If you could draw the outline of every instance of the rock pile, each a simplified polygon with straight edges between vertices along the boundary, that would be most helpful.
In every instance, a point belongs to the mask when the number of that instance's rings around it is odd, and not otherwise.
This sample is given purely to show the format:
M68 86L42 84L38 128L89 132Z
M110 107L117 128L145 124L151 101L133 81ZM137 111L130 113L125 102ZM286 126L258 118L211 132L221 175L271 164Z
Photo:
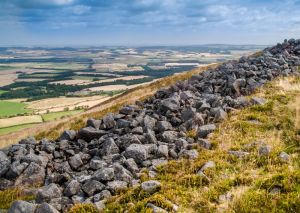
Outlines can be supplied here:
M119 191L138 184L142 169L147 168L154 178L157 166L163 164L169 159L177 159L183 157L194 159L198 157L198 152L193 147L199 145L209 149L212 145L205 138L216 129L216 123L227 118L227 113L237 108L241 108L253 104L264 104L264 100L260 98L247 99L243 96L250 94L258 87L279 76L298 75L297 67L300 63L300 40L291 39L274 47L265 49L258 56L243 57L237 61L231 61L223 64L213 70L208 70L197 75L192 76L189 80L178 82L168 88L159 90L154 96L143 102L137 102L136 105L125 106L116 114L108 114L101 119L89 119L86 126L78 131L66 130L57 141L50 141L46 139L37 142L32 138L23 139L18 143L0 151L0 189L4 190L10 187L43 185L38 189L35 204L21 201L17 202L11 207L10 212L24 212L19 209L26 209L26 212L48 212L65 211L76 203L93 203L100 209L104 207L104 200ZM160 188L160 184L155 181L140 184L144 190L154 192ZM197 139L188 137L186 133L191 130L197 131Z

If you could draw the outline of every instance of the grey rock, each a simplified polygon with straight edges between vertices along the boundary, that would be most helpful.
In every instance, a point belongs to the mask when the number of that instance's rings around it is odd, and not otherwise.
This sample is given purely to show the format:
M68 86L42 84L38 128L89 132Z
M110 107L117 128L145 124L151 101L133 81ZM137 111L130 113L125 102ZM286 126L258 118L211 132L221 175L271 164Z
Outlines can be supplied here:
M70 156L69 162L70 166L74 169L78 169L79 167L83 165L83 164L80 154L77 154L75 155L71 157Z
M134 159L132 158L128 158L130 159L126 159L125 163L124 161L126 167L130 172L135 173L139 171L139 169Z
M271 152L272 149L271 146L267 145L264 145L260 147L259 148L258 152L260 156L268 156Z
M119 153L119 149L118 147L115 143L113 138L108 138L101 146L100 150L100 154L103 156L115 154L118 154Z
M8 213L35 213L35 210L37 205L35 204L24 201L14 201L8 211Z
M143 128L140 126L138 127L133 128L131 132L134 134L142 135L143 133Z
M200 139L197 140L197 143L202 147L206 149L211 149L212 147L212 145L209 140L200 138Z
M99 192L103 190L105 187L105 185L98 181L94 180L88 180L82 187L82 189L89 197L94 195L94 194Z
M64 140L71 141L75 139L76 137L76 132L73 130L65 130L60 137L59 140Z
M102 121L100 120L96 120L92 118L89 118L87 121L87 127L92 127L98 130L101 125Z
M99 193L95 195L94 196L93 200L95 201L93 202L99 202L97 201L108 199L112 197L112 196L109 190L104 190Z
M19 143L20 144L35 145L36 143L36 141L34 137L27 137L27 138L20 140Z
M199 173L201 173L210 168L212 168L216 167L216 165L214 161L209 161L207 162L202 166L198 172Z
M70 181L64 190L64 192L63 192L65 196L71 197L72 195L76 195L79 191L81 187L81 185L77 180L73 180L71 181Z
M258 97L252 97L250 101L252 104L258 105L262 105L266 103L267 102L264 98Z
M112 168L105 168L98 170L93 174L92 178L101 182L103 181L106 182L104 181L109 181L113 180L115 175L114 174L114 169Z
M288 162L290 160L290 156L285 152L280 152L279 157L282 162Z
M244 79L236 79L233 84L233 87L236 93L239 94L241 93L241 88L246 86L246 80Z
M226 112L221 108L217 108L216 112L215 113L214 118L215 122L219 122L227 119L227 117L228 117Z
M180 96L181 100L187 101L186 100L194 98L194 94L190 91L185 91L181 93L180 92Z
M155 205L151 203L147 203L146 206L146 207L151 209L153 213L167 213L169 212L160 207L156 206Z
M96 159L92 159L90 162L90 164L89 164L91 169L97 170L103 168L107 166L107 163L105 161Z
M114 119L113 115L111 113L107 114L104 118L103 116L103 125L104 129L110 129L114 127L115 127L116 123L116 121Z
M229 154L236 157L241 158L247 157L250 153L249 152L239 151L228 151L228 155Z
M126 158L133 158L137 163L141 163L148 158L147 147L146 149L145 145L139 144L131 144L126 150L124 154Z
M167 111L167 110L174 111L178 111L180 107L179 102L179 101L174 98L169 98L161 101L161 106L162 110Z
M59 211L57 211L54 207L47 203L43 203L40 205L38 205L35 211L35 213L59 213Z
M2 177L9 169L10 165L10 161L6 154L2 151L0 151L0 177Z
M159 132L163 132L168 130L172 130L173 128L171 123L167 121L158 121L157 124L157 128Z
M37 203L49 202L54 198L60 198L62 194L61 190L60 189L56 184L52 183L39 189L37 193L36 199Z
M104 135L108 134L107 133L107 131L103 130L98 130L92 127L87 127L80 129L78 133L78 138L82 139L86 141L90 141L94 139L98 139Z
M12 179L16 178L17 177L26 169L29 164L25 162L21 163L18 161L13 162L10 166L10 168L6 175L7 178Z
M198 158L199 154L197 150L193 149L191 150L184 150L180 151L179 156L180 157L186 158L194 160L194 159Z
M15 182L15 186L26 186L39 185L44 183L45 175L45 168L33 162L32 162L16 180Z
M167 143L174 143L175 141L178 137L178 133L175 131L166 131L162 133L161 138L162 136L162 141L166 142Z
M121 114L130 115L134 113L135 108L131 106L124 106L126 107L122 107L120 110L120 112Z
M184 120L182 121L186 121L194 117L196 113L196 109L192 107L188 107L184 109L183 109L181 113L181 118Z
M205 138L216 129L216 126L213 124L209 124L201 126L198 130L198 134L197 134L199 138Z
M141 186L142 190L150 194L152 194L160 190L161 186L161 183L157 181L153 180L148 180L150 181L146 181L141 184Z
M115 163L113 168L114 168L115 175L115 179L118 180L124 181L128 183L131 182L132 178L132 176L131 172L126 169L121 165L119 163Z
M99 201L94 203L95 207L100 211L98 212L103 212L105 208L106 208L105 203L104 201Z
M116 180L117 181L112 181L107 183L107 187L112 193L116 193L120 191L122 191L128 188L128 183L124 181L120 181Z
M131 122L125 119L120 119L118 120L117 121L117 128L121 128L119 129L123 128L127 128L130 127L131 123Z
M145 128L152 129L155 127L156 123L156 119L147 115L146 115L143 120L143 124Z
M163 157L168 158L168 152L169 154L168 146L166 145L159 145L158 148L157 153L157 157Z

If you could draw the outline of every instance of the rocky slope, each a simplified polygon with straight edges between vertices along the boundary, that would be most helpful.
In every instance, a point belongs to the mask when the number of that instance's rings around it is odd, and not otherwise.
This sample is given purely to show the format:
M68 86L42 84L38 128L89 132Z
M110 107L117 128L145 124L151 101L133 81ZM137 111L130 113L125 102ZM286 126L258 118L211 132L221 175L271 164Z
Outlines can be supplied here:
M217 123L227 118L227 112L254 104L263 104L264 100L260 98L252 98L250 101L243 96L250 94L257 88L279 76L298 75L297 67L300 63L300 40L291 39L281 44L266 49L254 56L244 57L237 61L231 61L223 64L213 70L209 70L197 75L186 81L177 83L170 87L159 91L152 97L135 105L123 107L118 114L109 114L101 119L89 119L86 126L77 132L70 130L65 131L57 141L44 140L37 142L31 138L21 140L18 145L13 145L0 151L0 189L2 190L13 187L38 186L43 185L37 192L35 203L16 201L8 212L50 212L65 211L76 203L93 203L100 209L104 208L105 199L119 191L138 184L142 169L148 169L150 174L154 177L156 167L170 159L186 158L195 159L199 153L194 147L199 145L207 149L211 149L211 143L205 138L215 130ZM156 181L141 182L142 190L151 193L160 188L160 183ZM192 131L196 133L196 139L190 135Z

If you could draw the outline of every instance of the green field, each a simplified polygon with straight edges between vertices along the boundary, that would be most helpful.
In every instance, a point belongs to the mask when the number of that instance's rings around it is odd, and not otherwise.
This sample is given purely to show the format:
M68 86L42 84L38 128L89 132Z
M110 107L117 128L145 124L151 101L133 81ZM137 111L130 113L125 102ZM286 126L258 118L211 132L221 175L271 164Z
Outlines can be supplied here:
M3 128L0 128L0 135L4 135L7 134L23 129L30 127L31 127L36 124L23 124L25 125L20 125Z
M62 118L62 117L69 116L76 114L80 112L82 112L82 110L72 110L74 111L69 111L55 112L41 115L44 122L51 121Z
M0 90L0 95L6 93L8 91L3 90Z
M27 105L25 103L21 103L5 101L0 101L0 117L6 117L20 114L29 113L33 111L31 110L26 108Z
M0 65L0 71L3 70L8 70L16 68L12 66Z

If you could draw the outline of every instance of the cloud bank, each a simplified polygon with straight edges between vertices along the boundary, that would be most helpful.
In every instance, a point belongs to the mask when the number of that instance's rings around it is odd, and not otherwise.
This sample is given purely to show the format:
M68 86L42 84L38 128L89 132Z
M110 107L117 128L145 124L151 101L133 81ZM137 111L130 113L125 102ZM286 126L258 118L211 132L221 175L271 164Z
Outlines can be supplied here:
M85 45L116 44L184 44L219 43L270 43L288 37L300 35L300 0L200 0L97 0L0 0L0 26L3 32L0 36L0 44L48 44L58 45L81 44Z

